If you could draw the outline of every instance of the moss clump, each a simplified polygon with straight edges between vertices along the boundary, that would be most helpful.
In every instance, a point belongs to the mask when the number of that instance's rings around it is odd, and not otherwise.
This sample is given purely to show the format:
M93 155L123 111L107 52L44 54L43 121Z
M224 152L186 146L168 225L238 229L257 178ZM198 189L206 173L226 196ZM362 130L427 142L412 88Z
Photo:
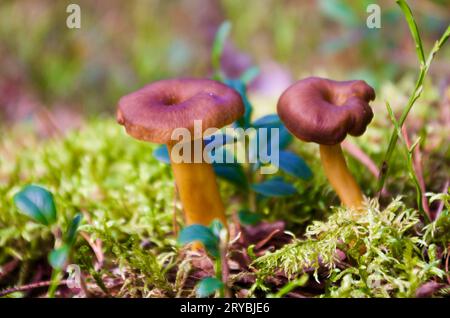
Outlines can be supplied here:
M75 213L82 212L87 223L96 228L101 228L105 225L109 234L118 240L126 239L132 234L156 247L166 249L176 243L171 233L173 218L173 202L174 188L169 166L159 163L152 155L153 145L136 141L128 137L113 120L94 120L81 130L72 132L63 138L41 142L33 135L25 136L23 127L17 135L10 133L0 144L0 209L0 265L12 258L17 258L27 263L44 256L52 247L51 236L48 228L29 222L28 218L20 214L13 205L12 196L25 185L30 183L39 184L49 189L54 195L58 213L57 223L64 228Z
M357 215L349 209L337 208L327 221L316 221L307 228L304 239L295 241L272 253L267 254L257 259L253 264L263 276L282 270L287 277L292 278L310 270L314 270L315 279L320 280L318 273L320 269L326 269L328 274L324 297L413 297L420 286L434 277L444 279L445 273L440 267L441 262L438 245L434 244L433 234L442 231L440 224L432 230L432 224L424 230L417 211L407 208L398 198L381 211L375 200L367 202L367 214ZM439 223L448 223L448 211L443 211ZM423 236L423 231L428 234Z

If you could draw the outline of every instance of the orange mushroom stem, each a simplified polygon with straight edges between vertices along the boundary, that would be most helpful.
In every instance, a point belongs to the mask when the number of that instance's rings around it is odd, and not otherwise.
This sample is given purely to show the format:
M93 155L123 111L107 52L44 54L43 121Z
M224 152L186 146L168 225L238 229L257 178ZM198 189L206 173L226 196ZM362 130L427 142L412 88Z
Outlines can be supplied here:
M361 189L348 169L342 151L340 144L332 145L333 146L320 145L320 155L322 164L326 175L331 185L338 195L342 203L347 206L355 208L361 208L363 205L363 195Z
M196 224L209 225L214 219L218 219L224 224L226 224L225 208L221 199L215 174L211 164L203 161L199 163L187 163L183 162L177 163L171 160L171 165L177 186L180 199L182 203L186 224ZM170 154L173 148L169 143L168 148ZM192 150L193 146L194 141L192 141Z

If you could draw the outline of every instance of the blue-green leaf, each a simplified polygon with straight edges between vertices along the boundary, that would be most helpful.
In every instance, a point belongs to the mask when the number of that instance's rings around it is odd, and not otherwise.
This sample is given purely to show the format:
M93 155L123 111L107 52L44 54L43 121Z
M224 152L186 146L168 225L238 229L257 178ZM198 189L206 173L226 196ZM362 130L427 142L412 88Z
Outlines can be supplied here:
M271 147L270 141L272 137L271 136L271 128L279 129L279 137L278 146L280 149L284 149L292 142L293 138L292 136L282 122L277 114L271 114L262 117L253 122L252 126L257 129L264 128L268 129L267 133L268 137L268 147ZM271 153L269 150L269 154ZM259 137L259 130L258 135Z
M209 227L215 236L220 240L220 232L223 228L223 225L221 221L217 219L214 219L211 223Z
M252 184L251 188L257 193L267 197L280 197L292 195L297 192L296 188L292 185L282 180L281 178L277 177L270 179L261 183Z
M246 209L245 209L238 211L238 216L241 224L244 225L255 225L259 223L261 221L263 217L262 215L251 211Z
M52 193L45 189L41 187L34 185L28 185L15 195L13 200L20 212L30 217L34 220L42 224L46 225L50 225L56 222L56 209Z
M204 142L205 146L209 146L211 150L211 148L218 148L227 144L233 143L236 139L234 137L226 134L218 133L219 134L215 134L208 136L204 137Z
M292 136L284 125L283 124L280 128L279 137L279 147L280 149L284 149L287 148L292 141L293 140L293 136Z
M185 245L197 241L201 242L208 252L214 257L219 257L219 240L214 234L210 228L206 226L198 224L193 224L182 229L179 234L178 238L178 242L183 245Z
M199 299L200 298L208 297L214 294L215 292L224 288L224 283L216 278L214 277L206 277L199 282L196 287L196 295Z
M69 256L70 250L70 248L67 244L63 244L62 246L58 248L51 251L48 256L48 260L51 266L55 269L59 270L63 269L63 268L67 261Z
M153 156L158 160L164 163L169 164L170 164L170 158L168 150L166 145L162 145L158 147L153 151Z
M244 171L242 167L239 163L213 163L213 167L215 172L217 176L241 188L246 189L248 188L248 184L246 176Z
M253 126L256 128L278 128L282 124L280 119L278 115L276 114L271 114L263 116L257 119L253 122Z
M244 104L245 110L244 116L243 116L236 121L236 124L240 127L246 129L251 126L250 125L251 116L253 111L253 108L248 98L247 93L246 85L245 84L242 80L238 79L228 79L224 80L225 84L234 89L240 94Z
M79 213L75 215L75 216L70 223L65 236L64 238L64 242L69 246L73 246L76 240L76 235L82 218L82 214Z
M304 160L292 152L283 150L279 152L279 168L291 175L305 180L312 178L312 172Z

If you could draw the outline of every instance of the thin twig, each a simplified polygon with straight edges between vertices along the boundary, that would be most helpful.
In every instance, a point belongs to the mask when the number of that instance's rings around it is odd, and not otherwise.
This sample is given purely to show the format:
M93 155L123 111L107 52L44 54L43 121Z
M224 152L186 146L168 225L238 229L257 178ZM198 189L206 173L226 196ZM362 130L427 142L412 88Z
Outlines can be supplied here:
M26 291L37 288L46 287L50 286L51 283L52 285L52 281L42 281L44 282L40 282L19 286L7 289L0 291L0 297L2 297L8 294L21 291ZM67 284L67 280L61 280L58 285L63 285Z
M12 260L1 267L0 268L0 280L7 276L10 273L16 268L19 263L19 261L18 259L14 259Z
M101 240L98 239L94 242L88 233L80 231L80 235L85 239L93 251L95 255L97 260L98 268L100 268L103 266L104 258L104 253L103 255Z
M37 115L38 118L42 123L46 131L49 136L57 136L59 137L63 135L63 134L60 128L56 123L56 121L53 115L44 107L40 107L37 111L36 115Z
M102 241L98 238L94 241L88 233L80 231L80 235L87 241L94 253L97 259L96 270L102 268L104 261L104 254L102 248ZM92 225L92 220L90 214L85 211L81 211L83 212L83 216L86 220L88 224Z

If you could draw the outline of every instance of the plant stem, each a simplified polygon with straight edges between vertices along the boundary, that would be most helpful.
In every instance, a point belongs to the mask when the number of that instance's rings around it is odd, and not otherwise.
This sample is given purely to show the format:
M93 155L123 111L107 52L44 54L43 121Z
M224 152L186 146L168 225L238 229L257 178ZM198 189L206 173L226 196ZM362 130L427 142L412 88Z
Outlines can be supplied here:
M54 298L56 290L61 283L61 270L57 269L53 269L50 282L49 284L48 295L49 298Z
M420 64L420 69L414 90L409 98L408 102L401 115L398 121L399 127L401 129L408 115L416 101L420 97L423 90L423 83L428 71L434 56L444 44L450 36L450 25L446 30L439 40L435 44L433 48L429 54L427 59L425 61L422 44L418 30L410 9L404 0L398 0L397 2L403 11L407 21L411 33L416 45L417 53ZM398 135L395 128L391 134L391 135L386 153L380 169L380 174L377 187L378 196L379 196L384 185L388 172L391 158L398 140Z

